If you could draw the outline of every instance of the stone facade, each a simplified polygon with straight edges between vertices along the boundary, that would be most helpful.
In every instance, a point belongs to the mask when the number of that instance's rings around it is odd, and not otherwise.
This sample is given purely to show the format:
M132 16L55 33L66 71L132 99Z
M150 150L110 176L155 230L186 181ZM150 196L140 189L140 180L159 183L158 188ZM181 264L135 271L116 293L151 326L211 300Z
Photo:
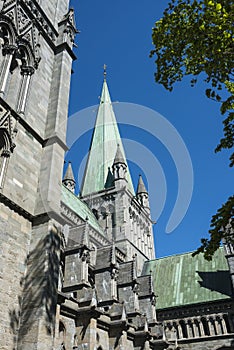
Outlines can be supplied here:
M59 264L57 252L59 238L60 226L63 220L60 213L61 181L64 153L66 149L65 140L71 65L73 60L72 45L75 31L73 12L68 9L68 1L40 1L40 6L37 1L1 0L0 25L0 136L1 140L0 145L1 158L0 163L0 186L1 208L0 214L1 228L1 283L0 294L1 300L0 349L30 349L34 348L47 349L53 347L56 309L56 293Z
M85 194L79 198L74 193L75 184L70 165L62 185L62 177L64 153L67 149L65 142L71 70L72 61L75 57L72 51L76 29L73 9L69 9L69 0L2 0L0 6L0 228L0 349L5 350L59 350L84 349L93 350L208 349L233 349L233 305L231 299L224 302L214 302L209 306L183 307L157 311L157 301L151 274L141 274L144 263L154 258L154 250L148 194L140 177L136 196L131 190L126 160L118 145L121 140L114 140L112 157L107 178L100 191ZM100 108L110 108L109 94L104 80L105 97ZM228 257L229 265L233 268L233 250L229 246ZM114 119L115 130L117 125Z

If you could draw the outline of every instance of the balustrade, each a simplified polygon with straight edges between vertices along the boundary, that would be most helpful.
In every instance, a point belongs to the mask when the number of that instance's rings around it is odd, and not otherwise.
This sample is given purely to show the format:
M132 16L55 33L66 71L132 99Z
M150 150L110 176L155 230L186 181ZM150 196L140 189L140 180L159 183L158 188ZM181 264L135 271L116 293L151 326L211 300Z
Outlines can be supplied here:
M186 318L180 320L176 320L165 321L164 326L166 335L172 332L176 332L177 336L177 339L192 338L198 338L206 336L211 336L227 334L231 332L230 320L228 315L220 313L221 314L215 314L202 317Z

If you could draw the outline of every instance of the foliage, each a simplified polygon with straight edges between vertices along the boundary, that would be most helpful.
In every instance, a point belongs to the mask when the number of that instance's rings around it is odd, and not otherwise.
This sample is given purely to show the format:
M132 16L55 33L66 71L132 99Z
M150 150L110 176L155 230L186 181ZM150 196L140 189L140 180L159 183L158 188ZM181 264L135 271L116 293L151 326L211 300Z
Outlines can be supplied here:
M225 242L233 244L234 243L233 239L234 229L234 196L231 196L225 204L218 210L216 214L212 217L210 226L213 227L209 231L210 236L210 240L206 239L201 240L202 245L191 255L195 256L199 253L204 253L204 257L208 260L212 260L212 257L215 251L219 248L221 239L225 241Z
M221 104L220 110L222 115L226 115L223 124L224 135L216 149L216 152L222 149L231 149L234 145L234 85L232 81L234 73L233 61L234 55L234 0L172 0L169 4L162 17L155 25L152 36L153 42L155 49L151 51L151 56L156 55L156 69L155 78L156 82L161 83L167 90L172 90L174 83L182 80L185 75L192 75L191 86L195 85L199 75L208 85L206 92L207 97L213 99ZM230 165L234 166L234 153L230 158ZM224 90L223 97L221 95L222 90Z
M184 76L188 75L192 76L190 85L194 86L199 78L205 81L207 88L205 92L207 97L214 100L220 104L220 113L224 116L223 125L223 137L214 152L218 152L224 149L233 149L234 143L234 69L233 65L234 51L234 0L171 0L161 19L155 23L153 30L152 36L154 48L151 52L151 57L157 56L155 61L156 67L155 80L171 92L175 83L182 80ZM225 235L226 225L234 225L233 215L234 207L234 195L228 199L228 200L217 212L211 219L210 240L203 239L202 244L195 254L203 252L206 259L210 260L215 250L220 246L220 241ZM234 166L234 152L230 157L230 166Z

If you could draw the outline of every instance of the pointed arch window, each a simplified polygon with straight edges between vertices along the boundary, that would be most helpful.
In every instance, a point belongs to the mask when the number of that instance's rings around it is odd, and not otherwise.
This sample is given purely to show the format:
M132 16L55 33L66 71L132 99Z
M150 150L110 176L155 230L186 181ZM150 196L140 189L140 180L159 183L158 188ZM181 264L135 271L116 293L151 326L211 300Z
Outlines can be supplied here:
M17 34L9 19L4 19L7 17L0 17L0 96L6 100L19 114L24 115L28 96L31 77L37 68L40 61L39 42L31 43L29 37L31 36L27 32L23 38ZM39 35L37 39L39 40Z
M11 67L15 65L14 64L12 65L13 58L15 53L17 49L17 45L15 43L15 38L14 31L11 26L7 23L3 21L4 22L0 22L0 47L1 57L0 78L0 97L4 97L6 92L8 80L9 80L9 76L11 69Z
M32 65L32 59L30 51L24 43L19 43L17 48L13 56L9 70L10 72L10 77L8 83L8 89L5 97L9 104L21 115L25 114L26 105L30 86L31 78L35 70Z

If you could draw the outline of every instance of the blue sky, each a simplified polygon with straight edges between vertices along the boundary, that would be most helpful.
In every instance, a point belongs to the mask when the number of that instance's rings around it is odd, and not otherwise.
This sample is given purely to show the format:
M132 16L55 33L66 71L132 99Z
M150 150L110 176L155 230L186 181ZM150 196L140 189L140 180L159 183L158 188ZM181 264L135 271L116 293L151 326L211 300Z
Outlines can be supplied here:
M70 3L75 9L77 26L80 32L76 39L78 47L75 51L78 59L73 64L74 73L72 77L69 115L73 115L80 110L97 104L101 91L103 76L103 63L107 64L108 84L113 101L127 102L141 105L158 112L175 127L187 146L192 161L194 174L194 188L191 202L186 215L179 226L170 234L165 233L165 229L176 199L178 184L177 174L175 165L169 153L162 143L150 134L131 127L120 127L121 135L125 138L142 142L148 150L154 153L165 174L167 187L167 195L164 209L154 228L155 236L156 256L160 257L194 250L199 246L201 238L206 236L209 226L210 218L231 194L233 179L233 171L228 166L228 153L224 152L215 155L214 149L222 135L222 119L219 113L219 105L204 96L204 85L200 82L196 87L190 88L189 79L175 85L173 92L169 92L154 82L154 60L149 58L149 53L152 48L151 37L151 30L155 21L159 19L167 5L167 1L146 0L147 2L129 0L125 1L112 2L105 0L96 1L86 0L75 0ZM78 173L81 160L87 152L89 147L91 132L88 132L79 139L65 159L72 161L75 174ZM145 169L130 163L133 181L137 181L139 172L143 173L145 181L150 177L154 176L154 169L152 165L151 174L145 173ZM155 188L160 190L160 182L155 171ZM150 200L157 202L157 194Z

